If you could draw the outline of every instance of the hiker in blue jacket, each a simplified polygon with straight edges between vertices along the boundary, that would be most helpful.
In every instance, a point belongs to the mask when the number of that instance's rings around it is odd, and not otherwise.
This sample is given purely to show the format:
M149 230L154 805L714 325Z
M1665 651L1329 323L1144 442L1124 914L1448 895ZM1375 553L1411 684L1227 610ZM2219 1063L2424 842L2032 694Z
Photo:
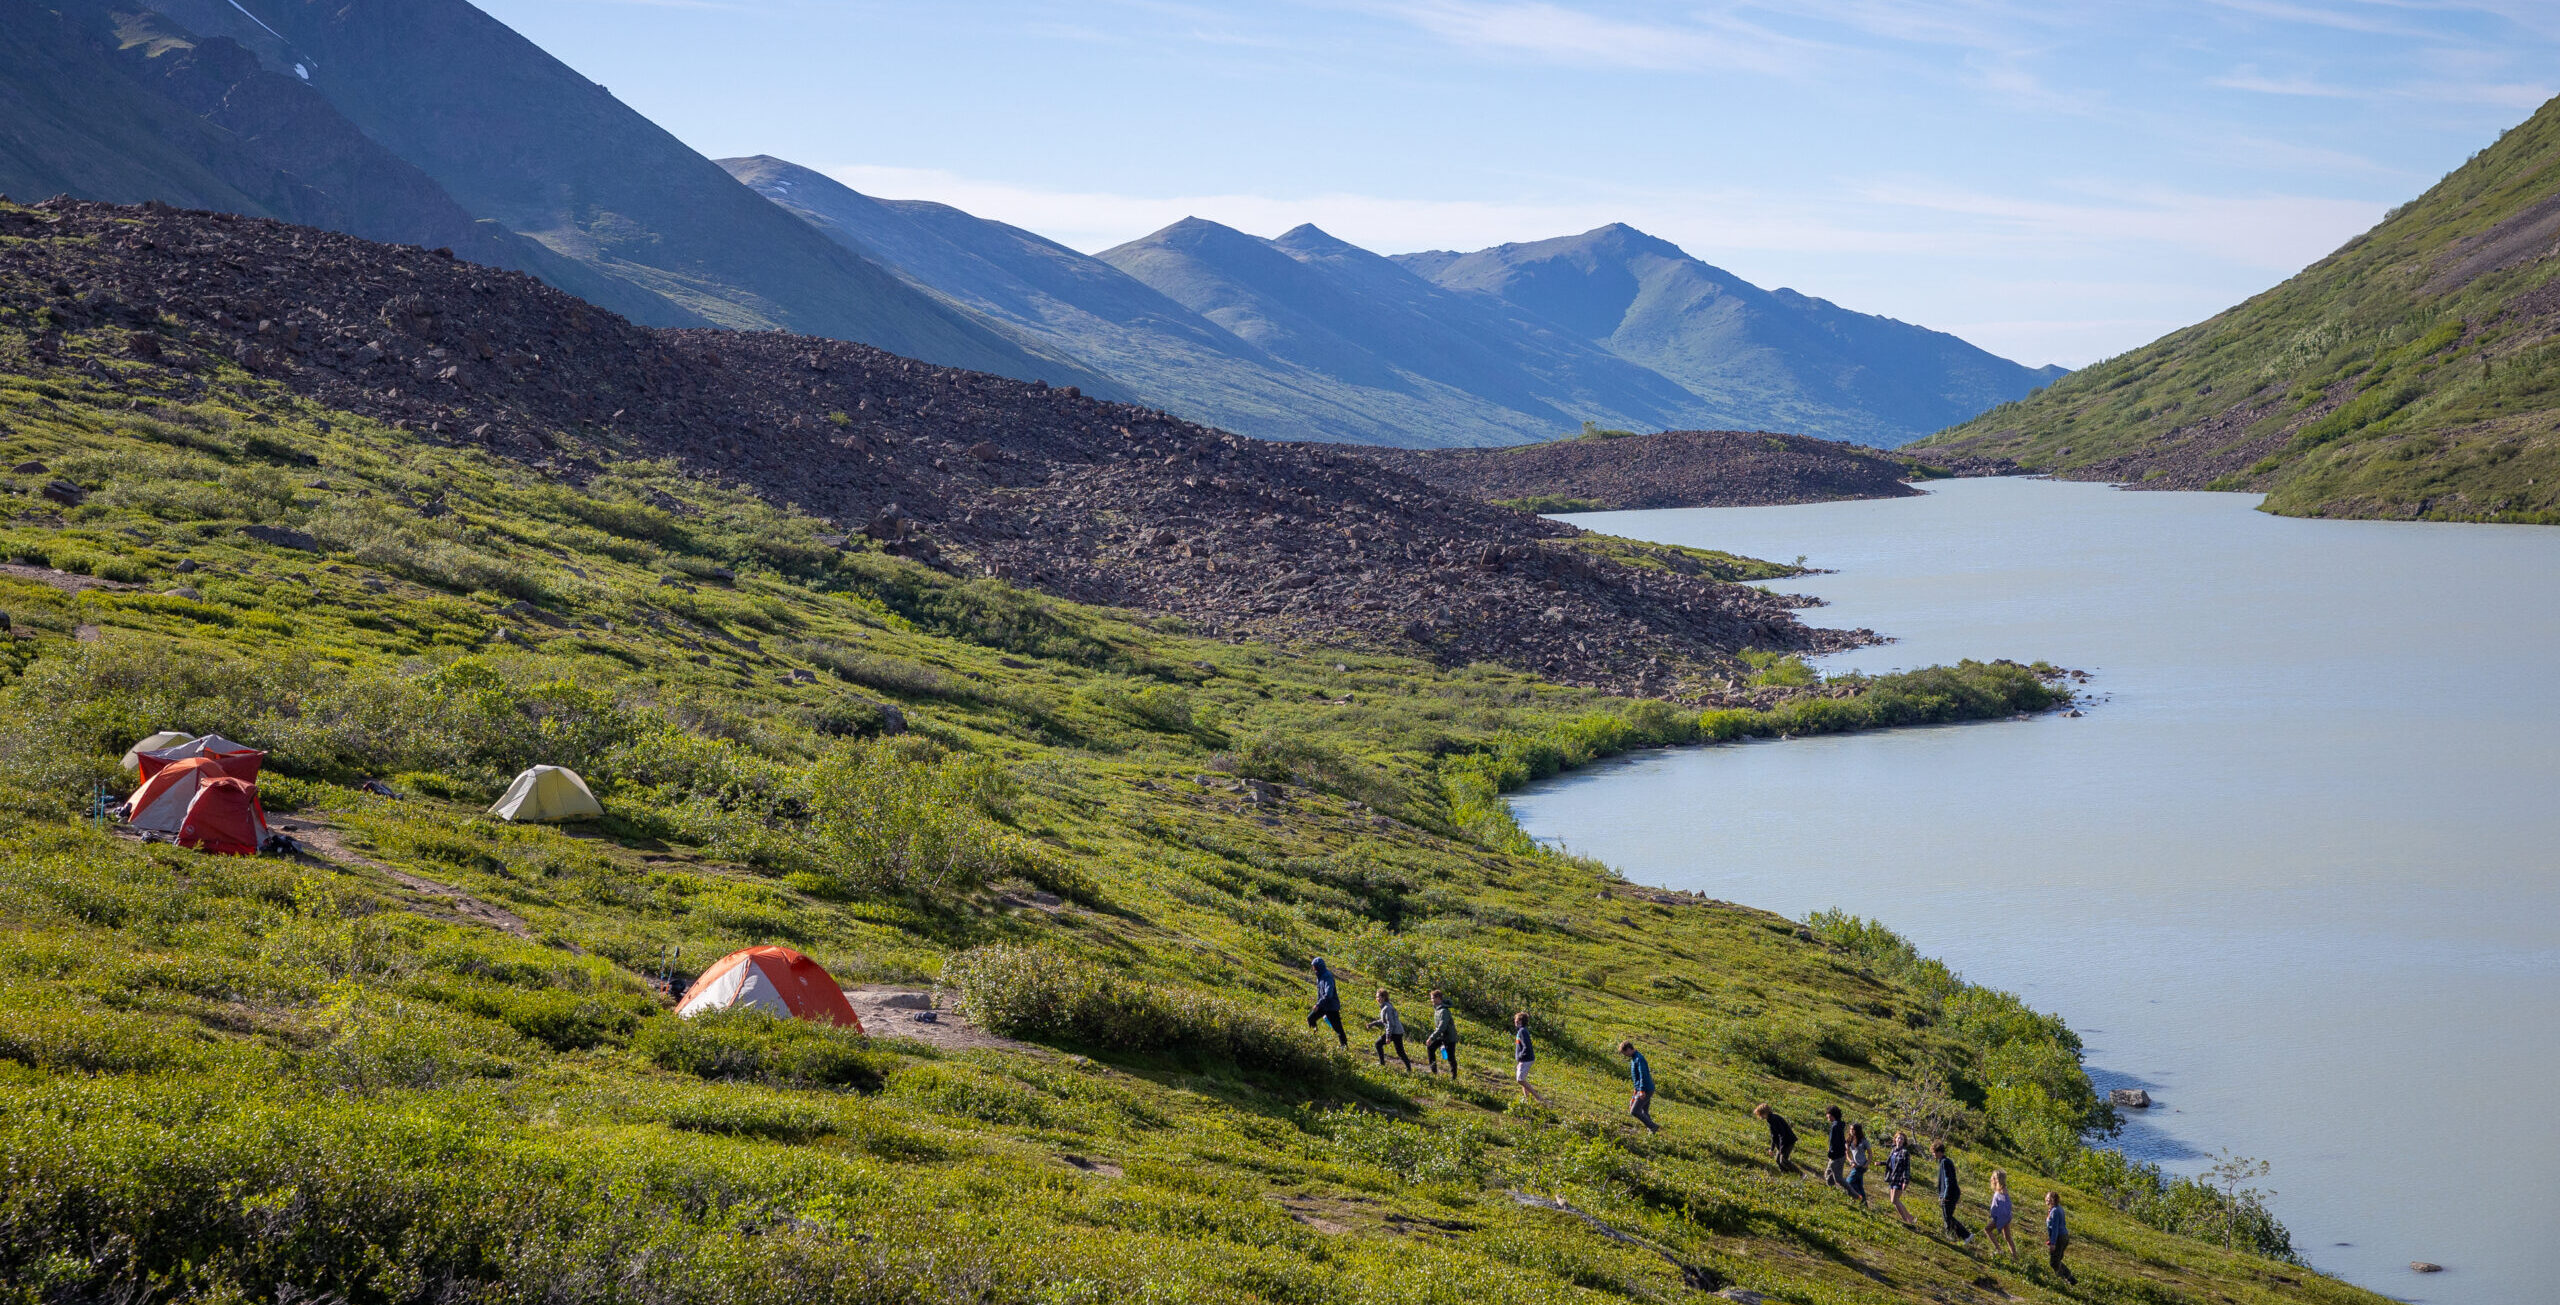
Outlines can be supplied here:
M2063 1262L2069 1242L2067 1223L2057 1192L2049 1191L2044 1196L2046 1207L2045 1223L2049 1265L2053 1271L2067 1283L2076 1284L2076 1278Z
M1535 1057L1534 1047L1528 1027L1528 1014L1524 1011L1515 1013L1514 1023L1515 1061L1515 1079L1525 1099L1545 1106L1545 1100L1530 1084L1530 1076Z
M1315 957L1310 961L1316 984L1316 1001L1307 1018L1307 1026L1313 1030L1320 1019L1329 1024L1343 1047L1347 1049L1348 1041L1341 1014L1335 978L1322 957Z
M1969 1244L1973 1235L1958 1219L1957 1212L1961 1196L1956 1167L1943 1141L1934 1141L1929 1149L1938 1162L1936 1190L1939 1198L1946 1234L1961 1244Z
M1660 1129L1650 1115L1650 1103L1654 1095L1655 1085L1648 1061L1630 1040L1622 1040L1618 1047L1619 1053L1629 1059L1633 1091L1633 1096L1629 1113L1652 1132L1658 1133Z

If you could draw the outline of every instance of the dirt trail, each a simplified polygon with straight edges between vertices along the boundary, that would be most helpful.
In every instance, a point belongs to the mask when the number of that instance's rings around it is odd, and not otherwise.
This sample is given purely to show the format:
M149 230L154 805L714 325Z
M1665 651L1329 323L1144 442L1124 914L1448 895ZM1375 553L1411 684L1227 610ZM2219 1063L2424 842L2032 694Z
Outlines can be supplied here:
M270 827L295 839L313 859L360 868L378 873L436 907L425 912L429 915L488 926L532 942L536 936L528 923L511 912L477 898L462 889L398 869L349 848L337 828L303 817L269 814Z

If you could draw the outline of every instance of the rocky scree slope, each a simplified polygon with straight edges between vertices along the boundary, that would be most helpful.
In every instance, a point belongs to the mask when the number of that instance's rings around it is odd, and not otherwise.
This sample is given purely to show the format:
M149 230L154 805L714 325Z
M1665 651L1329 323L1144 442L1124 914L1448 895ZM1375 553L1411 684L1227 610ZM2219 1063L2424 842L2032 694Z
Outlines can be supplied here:
M1379 450L1369 457L1444 489L1492 502L1521 503L1546 511L1655 509L1767 505L1916 495L1906 479L1935 470L1878 450L1800 435L1733 431L1669 431L1640 435L1611 432L1529 446L1409 451Z
M2560 101L2554 101L2383 222L2284 283L2234 308L1929 439L1926 455L1988 454L2067 478L2118 481L2145 488L2265 491L2267 510L2290 515L2560 522L2560 281Z
M575 481L612 456L663 457L855 527L910 554L1076 599L1180 616L1208 631L1419 649L1443 664L1498 660L1561 680L1666 695L1698 694L1736 648L1829 649L1872 636L1806 628L1774 596L1717 578L1737 574L1737 559L1611 540L1464 498L1327 447L1266 444L1065 389L929 365L850 343L785 334L642 328L519 274L266 220L52 200L0 214L0 311L34 331L34 365L80 365L64 336L107 341L187 387L187 371L213 353L330 406L519 458Z

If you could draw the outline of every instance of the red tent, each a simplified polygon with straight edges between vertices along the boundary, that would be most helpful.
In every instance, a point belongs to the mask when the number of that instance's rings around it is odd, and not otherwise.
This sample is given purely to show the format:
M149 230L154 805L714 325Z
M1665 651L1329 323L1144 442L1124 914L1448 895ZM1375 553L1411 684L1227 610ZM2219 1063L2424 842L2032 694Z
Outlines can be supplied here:
M140 778L147 783L166 767L179 762L201 758L210 761L229 777L252 782L257 779L265 753L215 735L203 735L174 746L135 754Z
M187 808L176 838L180 846L212 853L231 855L257 855L268 831L254 784L228 777L201 780Z
M676 1012L685 1018L709 1009L760 1008L777 1015L862 1029L861 1022L832 976L820 964L793 949L769 944L732 953L711 966L689 987Z

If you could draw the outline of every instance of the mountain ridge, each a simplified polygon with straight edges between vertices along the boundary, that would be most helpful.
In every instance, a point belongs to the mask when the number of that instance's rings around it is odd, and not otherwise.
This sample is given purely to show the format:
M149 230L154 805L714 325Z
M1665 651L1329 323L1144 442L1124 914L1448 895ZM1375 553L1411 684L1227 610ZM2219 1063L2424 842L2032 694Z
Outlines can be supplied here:
M2060 374L2059 368L2031 368L1991 354L1952 335L1849 309L1788 289L1769 291L1688 255L1675 244L1619 222L1576 235L1501 245L1471 252L1429 251L1399 259L1438 285L1496 296L1562 325L1679 383L1714 407L1719 426L1803 431L1888 447L1920 437L1999 402L2019 398Z
M2560 524L2560 442L2546 416L2560 401L2560 99L2555 99L2375 226L2291 278L2207 320L2079 372L2027 401L2003 405L1927 440L1930 449L2008 458L2047 474L2158 488L2265 492L2264 509L2280 514Z

